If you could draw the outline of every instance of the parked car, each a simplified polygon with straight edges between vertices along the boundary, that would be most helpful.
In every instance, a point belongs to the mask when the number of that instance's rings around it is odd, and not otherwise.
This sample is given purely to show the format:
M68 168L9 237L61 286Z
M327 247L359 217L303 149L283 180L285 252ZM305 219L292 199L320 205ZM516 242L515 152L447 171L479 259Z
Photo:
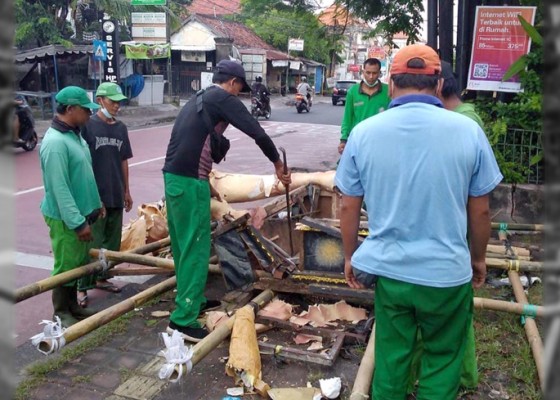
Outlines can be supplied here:
M332 103L334 107L340 102L345 105L347 90L352 86L360 81L354 80L338 80L333 89L332 98Z

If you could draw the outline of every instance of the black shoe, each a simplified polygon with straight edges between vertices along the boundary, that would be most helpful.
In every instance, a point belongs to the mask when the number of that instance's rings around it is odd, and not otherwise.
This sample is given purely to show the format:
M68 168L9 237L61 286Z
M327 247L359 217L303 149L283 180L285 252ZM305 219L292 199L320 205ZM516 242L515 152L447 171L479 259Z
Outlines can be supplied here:
M222 305L221 301L217 300L207 300L205 305L201 308L200 312L208 311L209 310L220 307Z
M202 328L183 327L175 324L174 322L170 321L169 325L166 330L168 334L172 335L173 331L176 330L181 333L182 338L187 341L195 343L199 342L206 337L210 333L206 329Z

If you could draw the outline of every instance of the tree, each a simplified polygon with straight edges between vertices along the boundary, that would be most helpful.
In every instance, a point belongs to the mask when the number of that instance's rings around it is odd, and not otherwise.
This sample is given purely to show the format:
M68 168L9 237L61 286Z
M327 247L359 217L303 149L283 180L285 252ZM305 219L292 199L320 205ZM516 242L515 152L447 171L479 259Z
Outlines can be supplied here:
M99 19L106 13L121 22L121 27L130 25L130 19L132 8L130 0L14 0L15 18L16 22L15 43L20 48L40 47L50 44L61 44L69 46L74 42L83 42L83 32L100 32ZM177 11L179 4L188 4L192 0L175 0L169 2L171 6L149 6L135 7L134 11L165 11L169 16L172 27L180 24L179 20L171 8Z

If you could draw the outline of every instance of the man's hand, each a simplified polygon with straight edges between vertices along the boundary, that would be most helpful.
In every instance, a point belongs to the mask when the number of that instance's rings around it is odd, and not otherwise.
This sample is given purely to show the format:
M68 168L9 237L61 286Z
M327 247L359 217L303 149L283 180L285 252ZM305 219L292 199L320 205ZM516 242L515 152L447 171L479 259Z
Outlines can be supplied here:
M473 271L472 284L473 288L481 288L485 282L486 275L487 271L487 269L485 261L481 261L477 262L473 261L471 262Z
M341 154L342 154L346 145L346 142L341 141L338 146L338 153Z
M86 224L84 228L77 232L78 237L80 241L92 241L93 239L91 228L89 224Z
M129 192L126 192L125 195L124 199L125 211L128 212L132 209L133 201L133 200Z
M102 206L100 210L98 218L105 218L107 216L107 212L106 208L102 202Z
M344 270L346 282L348 286L354 289L364 289L365 287L362 283L357 280L354 274L352 269L352 265L350 260L346 260L348 261L345 261L345 265Z
M287 172L288 173L284 174L284 164L280 161L279 161L274 164L275 166L275 172L277 177L280 181L285 186L289 185L291 182L291 170L287 168Z

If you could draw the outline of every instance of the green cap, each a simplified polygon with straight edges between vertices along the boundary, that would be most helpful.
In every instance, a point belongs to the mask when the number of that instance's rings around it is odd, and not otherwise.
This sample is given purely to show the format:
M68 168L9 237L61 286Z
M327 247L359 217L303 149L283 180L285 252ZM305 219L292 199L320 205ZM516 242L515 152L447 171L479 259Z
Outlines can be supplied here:
M55 98L58 103L65 105L76 105L93 110L99 109L101 107L99 105L91 101L86 91L82 88L75 86L67 86L58 92Z
M128 98L122 94L122 89L118 84L111 82L104 82L99 85L96 93L96 97L107 97L111 100L116 101L120 101L125 100Z

